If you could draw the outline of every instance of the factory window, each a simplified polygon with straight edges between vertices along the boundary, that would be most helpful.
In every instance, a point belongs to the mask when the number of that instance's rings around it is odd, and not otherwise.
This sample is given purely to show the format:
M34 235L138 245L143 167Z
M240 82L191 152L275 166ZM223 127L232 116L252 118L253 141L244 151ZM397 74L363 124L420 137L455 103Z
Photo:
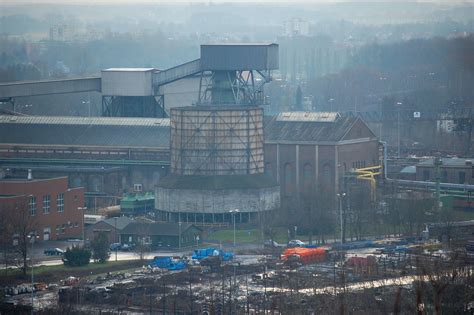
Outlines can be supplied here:
M328 162L327 164L324 164L323 169L322 180L323 178L323 185L327 187L329 187L331 184L332 179L331 172L331 166Z
M459 182L459 184L464 184L465 182L466 177L466 173L464 171L460 171L462 172L459 172L458 176Z
M72 187L80 187L82 186L82 182L81 178L77 177L73 179Z
M57 196L57 211L60 212L64 212L64 193L59 193Z
M141 192L142 190L142 184L134 184L134 191L137 192Z
M284 181L285 193L287 196L291 195L293 188L293 172L292 167L290 163L286 163L284 166Z
M92 191L97 192L101 191L102 187L101 182L102 182L100 177L97 176L92 179Z
M271 176L272 176L272 164L270 163L265 163L265 174L267 174Z
M448 174L446 170L443 170L441 173L441 181L444 182L448 182Z
M30 216L35 216L36 214L36 197L34 196L30 196L28 205L29 213Z
M43 196L43 214L49 214L50 210L50 195L47 195Z
M313 169L311 164L307 163L306 163L303 168L303 186L305 190L306 191L310 191L312 185L313 175Z

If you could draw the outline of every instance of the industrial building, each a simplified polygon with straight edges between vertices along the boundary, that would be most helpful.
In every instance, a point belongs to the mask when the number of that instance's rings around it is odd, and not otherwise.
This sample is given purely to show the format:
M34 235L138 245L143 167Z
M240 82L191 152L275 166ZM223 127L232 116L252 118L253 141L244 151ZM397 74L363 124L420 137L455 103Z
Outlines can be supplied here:
M470 185L474 184L474 172L473 159L461 158L440 158L439 173L440 181L444 183L468 184ZM435 159L428 159L421 162L416 165L416 180L423 181L436 181L437 176L436 171Z
M20 216L22 225L35 232L39 239L44 241L65 239L82 237L83 229L84 193L84 189L80 187L76 188L69 188L67 178L65 177L42 179L33 179L29 173L29 177L19 178L0 179L0 210L3 212L11 211L23 213L11 214L14 216ZM11 216L8 221L17 222Z
M0 116L0 162L6 177L26 177L27 170L32 169L37 178L64 176L68 177L70 187L84 187L86 192L86 201L89 209L117 204L124 193L132 187L146 191L153 191L154 184L167 174L169 167L169 119L141 118L103 118L24 116Z
M337 113L285 112L267 119L265 126L265 168L267 173L272 175L281 186L281 192L282 206L288 208L297 203L302 196L323 196L327 198L327 208L335 209L335 197L337 193L345 190L343 179L352 169L380 165L379 148L379 143L376 136L360 118L342 116Z
M125 192L155 192L155 208L161 220L196 223L239 222L257 222L263 214L280 207L280 195L285 204L295 206L302 192L321 191L331 199L341 190L340 179L349 169L379 164L378 140L362 120L333 113L314 113L292 112L264 118L263 107L265 100L263 86L271 80L271 71L279 67L278 44L210 44L201 46L201 58L163 71L150 68L124 69L120 68L106 69L99 78L0 84L0 97L13 101L17 96L98 91L102 93L104 117L88 117L0 116L0 165L7 177L27 174L26 169L33 169L38 177L68 175L70 187L85 186L87 206L91 209L117 204ZM166 86L188 78L199 84L193 106L164 107ZM235 209L239 210L238 215L231 214ZM333 203L327 210L333 210ZM309 183L317 183L309 188Z
M199 98L196 106L173 108L171 112L171 174L157 185L155 206L162 220L168 221L204 223L231 222L233 218L240 223L260 221L268 212L279 208L280 200L279 187L276 182L264 174L264 145L263 122L263 101L262 86L255 83L257 76L263 83L270 80L270 71L278 67L278 46L274 44L228 44L224 45L201 45L201 67L209 72L209 80L202 80Z

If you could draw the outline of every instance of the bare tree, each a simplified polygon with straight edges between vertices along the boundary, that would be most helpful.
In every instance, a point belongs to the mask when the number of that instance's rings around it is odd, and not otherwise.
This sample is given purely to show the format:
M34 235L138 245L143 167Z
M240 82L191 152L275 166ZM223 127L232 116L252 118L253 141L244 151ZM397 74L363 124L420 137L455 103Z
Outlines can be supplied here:
M29 215L27 203L27 196L20 198L15 203L7 203L0 205L0 210L2 213L2 220L5 220L2 225L2 245L6 245L5 250L9 249L17 266L21 268L23 275L26 275L28 264L28 256L30 240L30 236L32 232L35 232L36 223L34 217ZM14 246L10 247L8 246L9 240Z

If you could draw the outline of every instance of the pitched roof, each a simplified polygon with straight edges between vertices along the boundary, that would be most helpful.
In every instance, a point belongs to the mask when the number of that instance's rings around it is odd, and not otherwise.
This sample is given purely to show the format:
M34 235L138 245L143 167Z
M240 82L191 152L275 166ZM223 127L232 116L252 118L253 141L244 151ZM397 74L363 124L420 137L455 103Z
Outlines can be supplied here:
M342 140L359 118L353 117L341 116L335 113L315 113L293 112L288 112L278 114L280 115L265 118L264 132L265 136L265 142L278 142L282 141L305 142L336 142Z
M186 224L182 223L180 228L178 223L163 223L157 222L153 223L143 222L133 222L126 226L121 232L122 234L133 235L155 235L178 236L181 229L181 234L191 227L195 226L191 224Z
M21 144L33 144L64 145L73 146L77 145L86 146L114 146L137 147L160 147L168 149L170 136L169 119L149 118L81 117L17 116L0 115L0 143Z
M115 227L115 219L116 221L116 226L117 230L122 230L131 223L136 221L133 220L133 219L126 217L117 217L117 219L113 218L111 218L104 220L103 221L113 227Z

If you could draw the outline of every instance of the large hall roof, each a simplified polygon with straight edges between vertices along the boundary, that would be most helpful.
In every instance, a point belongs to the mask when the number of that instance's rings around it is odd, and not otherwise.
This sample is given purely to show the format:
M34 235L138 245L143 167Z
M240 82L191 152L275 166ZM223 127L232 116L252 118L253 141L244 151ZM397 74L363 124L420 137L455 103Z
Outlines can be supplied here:
M112 146L119 147L158 147L169 148L170 124L169 119L149 118L69 117L47 116L13 116L5 115L0 117L0 143L5 144L53 145L88 146L108 147Z

